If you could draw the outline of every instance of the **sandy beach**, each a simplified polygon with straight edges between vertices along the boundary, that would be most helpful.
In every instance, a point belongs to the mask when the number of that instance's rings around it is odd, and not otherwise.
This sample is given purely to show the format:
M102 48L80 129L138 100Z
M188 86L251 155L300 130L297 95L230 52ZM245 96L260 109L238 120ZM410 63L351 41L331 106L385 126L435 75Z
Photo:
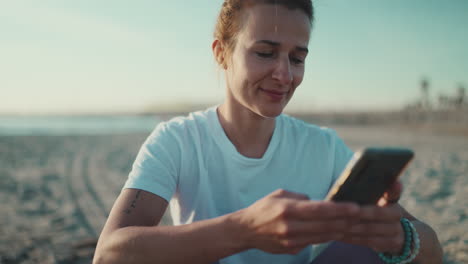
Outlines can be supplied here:
M96 240L105 221L109 211L125 180L138 150L148 133L134 133L125 135L37 136L0 136L0 263L89 263L92 257ZM416 158L402 178L405 185L405 190L401 203L417 217L433 226L438 234L444 249L444 263L468 263L468 157L468 137L461 134L446 133L421 127L373 125L358 126L349 124L332 126L350 147L356 150L366 146L400 146L412 148L416 154ZM170 218L166 214L164 224L170 224Z

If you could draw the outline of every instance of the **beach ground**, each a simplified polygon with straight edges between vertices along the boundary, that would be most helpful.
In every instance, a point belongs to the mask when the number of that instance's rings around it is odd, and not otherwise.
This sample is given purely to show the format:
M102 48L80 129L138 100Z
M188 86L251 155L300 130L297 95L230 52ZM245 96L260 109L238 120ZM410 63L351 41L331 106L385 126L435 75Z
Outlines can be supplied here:
M96 241L107 215L125 180L138 150L148 134L125 134L127 135L49 136L0 136L0 263L89 263L92 257ZM405 188L401 203L417 217L431 225L437 232L444 249L444 263L468 263L468 157L468 137L458 134L418 127L406 126L358 125L335 125L332 126L351 148L355 150L367 146L399 146L412 148L416 154L416 158L402 178ZM166 214L164 223L169 224L170 220Z

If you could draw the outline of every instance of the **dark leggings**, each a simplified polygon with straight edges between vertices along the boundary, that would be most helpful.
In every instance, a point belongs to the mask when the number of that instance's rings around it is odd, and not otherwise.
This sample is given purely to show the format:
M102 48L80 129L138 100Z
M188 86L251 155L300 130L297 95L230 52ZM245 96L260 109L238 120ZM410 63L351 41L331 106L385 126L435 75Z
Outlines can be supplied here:
M310 264L340 263L355 264L384 264L384 263L373 250L366 247L359 246L338 242L334 242L327 248L315 259Z

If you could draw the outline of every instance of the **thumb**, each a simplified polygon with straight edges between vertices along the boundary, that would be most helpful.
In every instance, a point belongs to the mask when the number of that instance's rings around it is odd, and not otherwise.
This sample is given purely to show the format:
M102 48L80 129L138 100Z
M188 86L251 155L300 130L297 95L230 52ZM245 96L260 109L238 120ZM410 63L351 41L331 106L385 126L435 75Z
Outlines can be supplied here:
M280 189L273 192L272 195L277 197L278 198L286 198L300 200L309 200L309 198L307 195L300 193L293 192L282 189Z

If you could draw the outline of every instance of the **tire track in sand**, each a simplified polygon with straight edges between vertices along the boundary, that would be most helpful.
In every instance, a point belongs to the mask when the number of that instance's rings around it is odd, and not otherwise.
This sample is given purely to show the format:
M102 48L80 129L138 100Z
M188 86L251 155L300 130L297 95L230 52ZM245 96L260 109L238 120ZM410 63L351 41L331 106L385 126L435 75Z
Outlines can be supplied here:
M110 168L109 167L106 161L106 159L108 152L100 150L89 160L88 173L89 186L93 189L96 196L98 196L101 203L100 207L101 206L107 218L112 207L122 188L123 184L121 181L122 176Z
M68 174L67 172L67 185L76 210L77 216L80 222L90 236L94 237L98 237L105 222L106 218L105 207L101 200L92 187L89 178L88 168L89 162L89 153L78 152L74 159L70 161L72 165Z
M93 236L97 236L93 228L89 222L79 202L78 201L78 197L73 186L72 179L74 175L75 165L76 162L75 157L71 152L68 156L67 170L65 174L65 184L68 191L69 196L74 208L74 216L78 221L79 224L84 228L88 235Z
M102 226L107 218L107 209L102 200L98 195L95 190L90 180L90 161L89 163L90 158L89 157L85 157L83 161L83 170L82 177L84 181L85 187L88 193L92 198L99 209L101 213L101 217L103 217ZM99 175L95 175L96 178Z

